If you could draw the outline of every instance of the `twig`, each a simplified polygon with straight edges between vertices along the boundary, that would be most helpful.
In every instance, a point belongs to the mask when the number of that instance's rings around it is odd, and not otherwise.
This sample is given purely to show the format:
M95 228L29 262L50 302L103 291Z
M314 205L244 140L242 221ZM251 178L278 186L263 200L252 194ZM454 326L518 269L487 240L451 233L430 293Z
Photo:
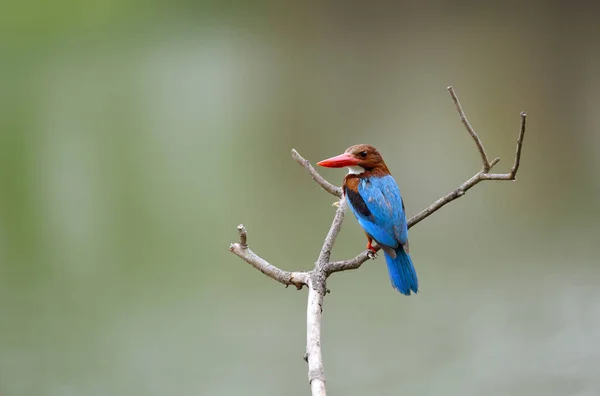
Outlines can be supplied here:
M340 201L330 229L325 239L320 253L317 261L317 265L321 267L325 265L329 262L331 251L335 242L335 240L341 229L344 218L346 207L346 200L343 196Z
M343 197L342 196L342 189L330 183L323 178L312 166L309 161L304 158L294 149L292 149L292 157L302 166L306 169L311 176L314 181L326 191L331 194L339 198Z
M492 166L488 158L483 145L479 137L470 124L464 112L457 96L454 91L453 87L449 86L447 89L449 92L461 119L461 121L473 139L481 156L483 165L482 172L489 172ZM500 158L497 158L492 161L494 164L498 162Z
M352 259L341 261L329 262L332 248L343 223L346 205L341 189L325 180L312 166L309 161L303 158L296 150L292 150L292 157L306 169L314 181L324 190L341 199L313 270L306 272L290 272L279 269L255 254L248 248L246 231L243 225L238 226L240 242L232 244L229 250L266 275L287 286L293 284L300 290L304 284L308 286L307 321L307 342L305 358L308 364L308 376L313 396L326 396L325 376L321 350L321 322L323 298L327 291L326 284L327 277L336 272L357 269L370 258L375 258L371 251L364 251ZM449 203L462 196L475 185L484 180L516 180L516 174L519 169L522 145L526 127L526 114L521 112L521 127L516 150L514 164L510 172L506 174L493 174L488 172L501 160L497 158L489 161L482 142L470 124L452 87L447 87L461 120L467 131L474 140L481 157L482 169L464 183L409 219L407 223L409 228L415 225Z
M521 151L524 137L526 126L526 119L527 115L524 111L520 113L521 119L521 126L519 136L517 140L517 144L514 164L511 170L510 175L511 180L516 180L516 174L520 165Z
M375 258L369 250L365 250L355 257L348 260L332 262L328 263L327 268L327 273L330 274L337 272L345 271L350 270L357 269L364 263L371 258Z
M294 285L299 290L308 283L308 273L304 272L290 272L282 270L268 262L250 250L247 244L247 233L245 227L241 224L237 227L240 239L240 242L231 244L229 250L261 272L271 278L287 286Z

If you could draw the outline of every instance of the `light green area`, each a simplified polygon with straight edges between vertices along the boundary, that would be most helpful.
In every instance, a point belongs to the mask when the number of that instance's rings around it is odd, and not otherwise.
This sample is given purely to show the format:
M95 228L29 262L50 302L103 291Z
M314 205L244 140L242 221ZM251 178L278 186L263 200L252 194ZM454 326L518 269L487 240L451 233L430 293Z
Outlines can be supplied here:
M377 11L341 5L203 3L63 2L12 2L0 16L0 388L1 396L305 395L308 391L304 354L306 293L282 288L227 252L241 221L248 227L250 247L277 266L292 270L311 269L334 212L333 198L320 190L290 157L292 147L314 163L359 142L378 146L399 184L411 215L473 175L480 167L475 147L460 123L445 88L454 85L470 120L486 145L489 156L503 158L494 170L507 173L511 166L521 109L530 113L518 182L485 182L410 231L411 250L422 292L409 299L392 290L382 259L331 278L324 308L323 349L329 391L335 395L596 395L600 390L600 271L598 256L600 172L600 87L595 12L577 16L565 10L528 6L510 14L500 9L407 4ZM332 258L350 258L364 248L366 240L355 220L349 215ZM323 169L323 176L339 184L344 172Z

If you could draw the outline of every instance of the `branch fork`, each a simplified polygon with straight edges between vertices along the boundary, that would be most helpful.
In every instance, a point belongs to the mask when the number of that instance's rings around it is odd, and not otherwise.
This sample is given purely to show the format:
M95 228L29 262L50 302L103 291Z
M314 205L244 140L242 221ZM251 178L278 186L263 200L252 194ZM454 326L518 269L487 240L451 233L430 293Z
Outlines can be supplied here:
M311 271L285 271L271 264L253 252L248 246L246 228L241 224L237 226L239 241L230 245L230 251L264 274L287 287L293 285L299 290L307 285L308 291L307 316L307 343L304 358L308 364L308 378L313 396L326 396L326 382L321 350L321 320L324 295L329 291L326 287L327 278L334 273L344 271L357 269L367 260L375 258L375 254L367 249L355 257L347 260L330 262L331 252L344 220L347 204L341 188L330 183L321 176L308 161L299 154L296 150L292 149L292 156L309 174L322 189L339 199L334 217L314 267ZM409 229L447 204L464 195L470 189L480 182L486 180L516 180L516 175L519 168L523 141L526 127L526 113L520 113L521 122L513 165L509 173L490 173L491 169L499 162L500 158L496 157L490 161L481 140L467 119L454 89L451 86L447 88L461 120L467 131L474 141L481 158L482 166L481 170L452 191L448 193L409 219L407 223Z

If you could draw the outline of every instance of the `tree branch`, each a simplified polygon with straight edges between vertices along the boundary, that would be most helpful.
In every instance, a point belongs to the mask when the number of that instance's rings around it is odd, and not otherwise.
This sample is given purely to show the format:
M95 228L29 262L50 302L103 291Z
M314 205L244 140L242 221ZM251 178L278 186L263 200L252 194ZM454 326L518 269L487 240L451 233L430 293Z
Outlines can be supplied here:
M327 291L326 284L327 274L327 267L330 257L332 248L339 233L344 219L346 207L346 200L342 196L331 225L323 244L322 248L314 268L310 275L309 282L309 290L307 312L307 344L305 358L309 369L308 374L313 396L316 395L322 396L326 395L324 365L323 367L321 348L321 319L323 298Z
M304 285L308 285L308 273L304 272L290 272L282 270L271 264L250 250L247 244L247 233L245 227L241 224L237 227L240 239L240 242L231 244L229 250L261 272L271 278L287 286L294 285L299 291Z
M333 220L332 224L328 233L325 239L320 253L316 264L320 267L324 266L329 261L332 249L338 234L341 230L342 224L344 219L346 207L347 207L346 200L343 196L340 201Z
M482 172L489 172L492 166L493 166L488 159L485 149L479 137L470 124L464 112L457 96L454 91L453 87L450 86L446 89L448 90L455 105L456 109L459 114L461 121L473 139L481 156L483 165ZM492 161L494 164L498 162L500 158L497 158Z
M342 196L342 189L330 183L323 178L312 166L309 161L304 158L294 149L292 149L292 157L302 166L306 169L311 176L314 181L326 191L331 194L339 198L343 197Z
M527 115L524 111L520 113L521 119L521 126L519 136L517 140L517 146L516 148L514 164L511 170L510 175L510 180L516 180L516 174L519 168L520 164L521 153L524 136L526 128L526 119Z
M365 250L355 257L351 259L342 261L337 261L328 263L327 268L327 272L329 275L333 273L338 272L350 270L357 269L364 263L370 259L374 259L376 257L369 250Z
M313 396L326 396L325 375L321 349L321 328L322 308L325 291L325 275L319 271L314 271L309 278L309 287L307 307L307 341L305 359L308 365L308 378L311 390Z
M522 144L525 132L526 118L526 113L521 112L521 126L519 136L517 141L517 145L513 167L510 173L506 174L490 174L489 171L483 171L483 169L461 185L455 190L447 194L408 220L408 228L415 225L438 210L445 205L462 196L470 189L481 181L486 180L516 180L516 175L520 162ZM483 148L481 141L477 139L482 148ZM499 158L492 163L496 164L499 160ZM453 90L450 92L456 97Z
M506 174L492 174L488 173L494 165L498 163L501 158L496 158L490 162L488 162L483 144L469 123L463 111L457 96L452 87L447 87L456 106L462 121L466 128L468 133L472 136L481 155L483 164L481 170L454 190L448 193L409 219L407 223L409 229L441 208L451 202L461 197L470 189L483 180L516 180L516 174L519 167L522 147L526 126L526 113L521 111L521 126L517 141L514 164L510 172ZM328 264L328 273L357 269L370 258L369 251L364 251L350 260L333 262Z
M327 277L336 272L357 269L370 258L374 258L374 254L367 250L349 260L329 262L333 246L342 226L347 205L341 189L325 180L312 166L309 161L302 157L296 150L292 150L292 157L305 168L314 181L324 190L341 199L313 270L306 272L290 272L281 270L255 254L248 248L246 231L243 225L238 226L240 242L231 244L229 250L269 277L287 286L294 284L300 290L304 284L308 286L307 320L307 342L305 358L308 364L308 376L313 396L326 396L325 376L321 350L321 322L323 298L327 291L326 284ZM516 180L516 174L519 168L526 123L526 114L521 112L521 127L517 142L514 163L509 174L494 174L489 171L499 162L499 158L489 160L482 142L470 124L452 87L447 87L462 122L475 143L481 157L482 169L454 190L448 193L408 220L407 224L409 229L447 204L461 197L470 189L483 180Z

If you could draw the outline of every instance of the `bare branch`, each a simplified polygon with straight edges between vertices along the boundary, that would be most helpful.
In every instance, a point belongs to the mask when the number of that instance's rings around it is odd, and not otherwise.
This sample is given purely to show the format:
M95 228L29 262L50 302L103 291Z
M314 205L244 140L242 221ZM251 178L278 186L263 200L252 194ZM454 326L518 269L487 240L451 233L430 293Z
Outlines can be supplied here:
M470 189L483 180L516 180L516 174L519 167L522 147L526 126L526 112L521 112L521 126L519 135L517 141L514 164L509 174L495 174L489 173L490 169L499 162L500 158L496 158L489 163L483 144L471 126L466 117L458 99L452 87L448 87L448 89L463 123L474 140L482 158L483 166L481 170L454 190L448 193L406 221L409 229L447 204L461 197ZM362 264L368 260L370 256L368 251L364 251L352 259L343 261L331 262L326 265L327 274L359 268Z
M326 281L328 274L328 263L334 243L340 231L345 215L345 211L347 206L345 198L342 197L340 201L330 228L325 239L314 269L310 274L309 283L309 290L307 312L307 345L305 359L308 364L308 372L309 382L311 386L312 395L326 396L325 375L321 350L321 326L322 304L324 296L326 292Z
M373 252L366 250L350 260L329 262L332 249L343 222L347 205L341 189L325 180L296 150L292 150L292 157L306 169L316 183L326 191L341 199L313 270L308 272L292 272L284 271L272 265L251 251L247 244L247 234L243 225L238 226L240 242L230 245L230 251L238 256L269 277L287 286L294 284L300 290L304 285L308 285L307 324L307 342L305 359L308 364L308 376L313 396L326 396L325 376L321 350L321 326L323 298L327 291L326 284L327 277L336 272L356 269L369 259L375 257ZM521 128L517 143L514 164L510 172L506 174L494 174L489 171L499 162L500 158L489 160L482 142L470 124L452 87L448 89L462 122L473 139L480 154L482 162L482 169L456 189L448 193L407 221L409 229L447 204L462 196L475 185L484 180L515 180L519 167L526 122L526 114L521 112Z
M322 266L328 262L330 258L332 248L339 233L343 222L347 205L345 198L342 198L340 201L330 229L324 241L317 263L318 266Z
M342 189L330 183L323 178L314 168L309 161L304 158L294 149L292 149L292 157L302 166L306 169L311 176L314 181L326 191L331 194L339 198L343 197L342 196Z
M476 174L457 188L436 201L428 207L409 219L407 223L409 228L415 225L447 204L462 196L471 188L482 180L483 180L481 172Z
M323 297L325 293L324 284L325 286L325 276L321 273L313 273L309 279L309 288L307 308L307 342L305 359L308 364L308 377L313 396L326 396L325 377L321 348L321 326Z
M457 96L454 91L453 87L449 85L448 89L462 122L465 126L468 132L471 136L475 142L478 150L481 156L483 165L482 172L489 172L492 166L488 159L485 149L482 143L477 134L472 127L469 122L464 112ZM499 159L494 161L494 165Z
M509 174L492 174L488 173L492 166L498 162L499 158L494 159L491 163L487 161L487 157L481 141L471 127L462 110L452 87L448 88L463 122L471 135L476 142L478 148L482 156L482 160L484 163L483 169L461 185L455 190L447 194L408 220L408 226L409 228L415 225L438 210L442 207L465 194L470 189L481 181L486 180L515 180L517 171L520 163L521 151L525 130L526 122L526 115L523 111L521 114L521 127L517 143L514 165Z
M261 272L271 278L287 286L294 285L299 290L308 283L308 273L304 272L290 272L282 270L274 266L250 250L247 244L247 233L245 227L241 224L237 227L240 238L240 242L231 244L229 250Z
M332 262L328 263L326 267L327 274L329 275L333 273L338 272L357 269L364 263L370 259L376 257L369 250L365 250L354 258L348 260Z
M494 158L490 163L490 169L494 167L500 160L500 158L498 157Z
M241 224L237 226L238 233L240 238L240 243L241 247L246 248L248 247L247 242L247 232L245 226L242 224Z
M511 177L511 181L516 179L516 174L520 165L520 161L522 145L526 128L526 119L527 115L524 111L520 113L521 119L521 125L519 137L518 137L514 164L512 168L510 173Z

